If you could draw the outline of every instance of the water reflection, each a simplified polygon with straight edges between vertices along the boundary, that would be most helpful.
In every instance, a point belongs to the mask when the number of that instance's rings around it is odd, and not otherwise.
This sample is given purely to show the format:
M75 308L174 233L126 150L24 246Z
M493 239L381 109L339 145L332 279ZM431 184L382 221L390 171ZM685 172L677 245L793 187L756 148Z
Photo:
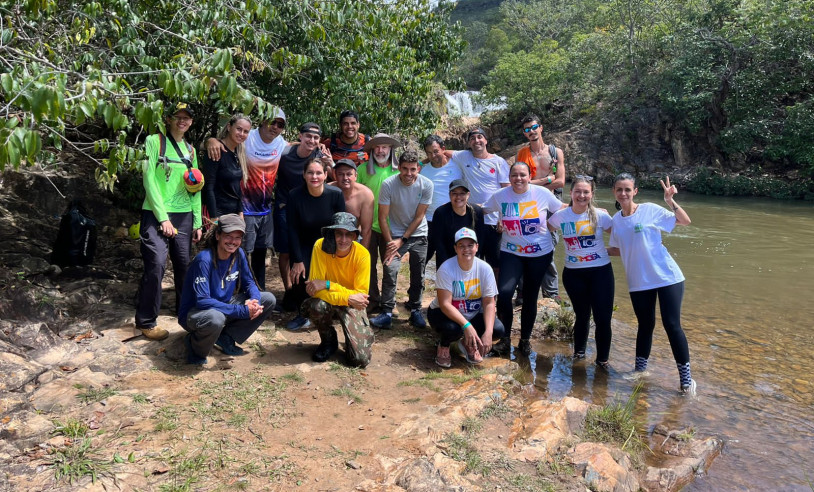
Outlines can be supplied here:
M725 454L714 463L710 475L697 480L689 490L811 490L808 480L814 480L814 388L810 376L814 371L814 332L811 328L814 304L810 299L814 286L814 207L808 204L749 199L679 196L694 223L664 238L687 278L682 320L691 348L693 375L700 382L698 399L684 398L678 394L678 374L662 326L657 325L649 371L637 400L636 417L650 430L662 422L672 428L692 425L703 435L719 435L727 441ZM594 366L595 348L592 337L586 360L574 362L570 357L572 349L568 343L543 343L534 347L538 353L528 361L528 380L545 398L556 399L569 395L600 404L629 398L636 383L624 377L634 366L635 324L621 264L614 264L617 280L614 318L629 325L615 323L609 373ZM612 209L609 190L599 191L601 205ZM641 191L640 200L661 203L661 196ZM563 252L558 249L555 257L562 266Z

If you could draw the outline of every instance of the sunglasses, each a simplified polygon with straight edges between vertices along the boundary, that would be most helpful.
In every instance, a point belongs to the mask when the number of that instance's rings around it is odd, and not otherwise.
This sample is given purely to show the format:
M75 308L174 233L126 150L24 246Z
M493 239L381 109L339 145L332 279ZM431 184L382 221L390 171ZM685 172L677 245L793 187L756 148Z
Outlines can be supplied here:
M594 180L594 178L592 176L579 174L580 175L575 175L575 179L581 179L589 182Z
M537 130L542 125L538 124L535 124L529 127L524 127L523 130L524 133L529 133Z
M281 129L285 129L286 125L285 122L274 120L269 123L269 126L275 126Z

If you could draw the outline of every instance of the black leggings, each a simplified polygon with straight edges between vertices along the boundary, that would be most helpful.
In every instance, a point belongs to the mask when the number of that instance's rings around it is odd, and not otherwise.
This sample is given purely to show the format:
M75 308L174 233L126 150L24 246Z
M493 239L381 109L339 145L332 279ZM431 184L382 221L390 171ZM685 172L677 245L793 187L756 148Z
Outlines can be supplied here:
M517 285L521 278L524 278L522 292L524 300L521 311L521 339L529 339L537 316L537 299L544 276L553 258L553 252L537 257L524 257L501 251L499 264L497 314L505 328L506 336L510 338L513 318L512 296Z
M648 359L651 351L652 343L652 338L656 320L655 314L656 300L658 298L662 321L670 343L674 358L677 364L687 364L690 360L688 344L680 323L681 307L684 290L684 281L678 283L655 289L633 292L629 293L638 322L638 328L636 346L636 357Z
M599 363L608 361L612 335L611 323L615 286L612 265L608 264L603 266L584 268L564 268L562 278L563 284L573 305L575 314L574 333L574 353L585 353L589 333L591 312L596 326L595 335L597 351L596 359Z
M250 255L251 269L253 273L259 290L265 291L266 267L266 263L267 249L255 247L255 248Z
M458 324L447 317L440 308L431 308L427 310L427 315L430 325L440 334L440 345L443 347L448 347L454 342L463 337L463 331ZM482 311L469 320L479 337L483 336L485 329L485 321ZM492 341L504 338L505 335L503 326L499 319L495 318L492 334Z

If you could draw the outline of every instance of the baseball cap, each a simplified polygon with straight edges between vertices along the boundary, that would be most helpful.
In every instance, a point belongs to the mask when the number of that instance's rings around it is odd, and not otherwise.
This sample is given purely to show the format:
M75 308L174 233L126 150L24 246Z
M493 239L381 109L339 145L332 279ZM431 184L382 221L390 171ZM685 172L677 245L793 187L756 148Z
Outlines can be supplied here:
M243 219L239 215L235 214L227 214L219 217L218 221L218 225L221 232L226 233L234 232L239 230L245 234L245 223Z
M300 128L300 133L315 133L321 136L321 127L317 123L311 122L303 124Z
M463 188L468 192L470 192L468 185L464 179L458 178L453 180L452 180L449 185L449 191L451 191L456 188L460 188L459 187Z
M350 167L354 169L358 169L356 164L353 160L345 158L346 159L341 159L335 162L334 167L335 168L337 168L342 165Z
M478 242L476 234L472 229L466 228L465 227L458 230L455 234L454 238L456 243L463 239L471 239L477 243Z

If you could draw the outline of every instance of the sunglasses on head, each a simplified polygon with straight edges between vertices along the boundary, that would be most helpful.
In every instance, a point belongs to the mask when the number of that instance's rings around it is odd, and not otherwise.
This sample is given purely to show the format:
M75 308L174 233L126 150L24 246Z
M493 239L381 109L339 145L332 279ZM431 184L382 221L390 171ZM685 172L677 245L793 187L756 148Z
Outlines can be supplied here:
M538 123L539 124L535 124L529 127L524 127L523 130L524 133L529 133L533 131L535 131L542 126Z
M581 179L589 182L594 180L594 178L592 176L579 174L580 175L575 175L575 179Z

